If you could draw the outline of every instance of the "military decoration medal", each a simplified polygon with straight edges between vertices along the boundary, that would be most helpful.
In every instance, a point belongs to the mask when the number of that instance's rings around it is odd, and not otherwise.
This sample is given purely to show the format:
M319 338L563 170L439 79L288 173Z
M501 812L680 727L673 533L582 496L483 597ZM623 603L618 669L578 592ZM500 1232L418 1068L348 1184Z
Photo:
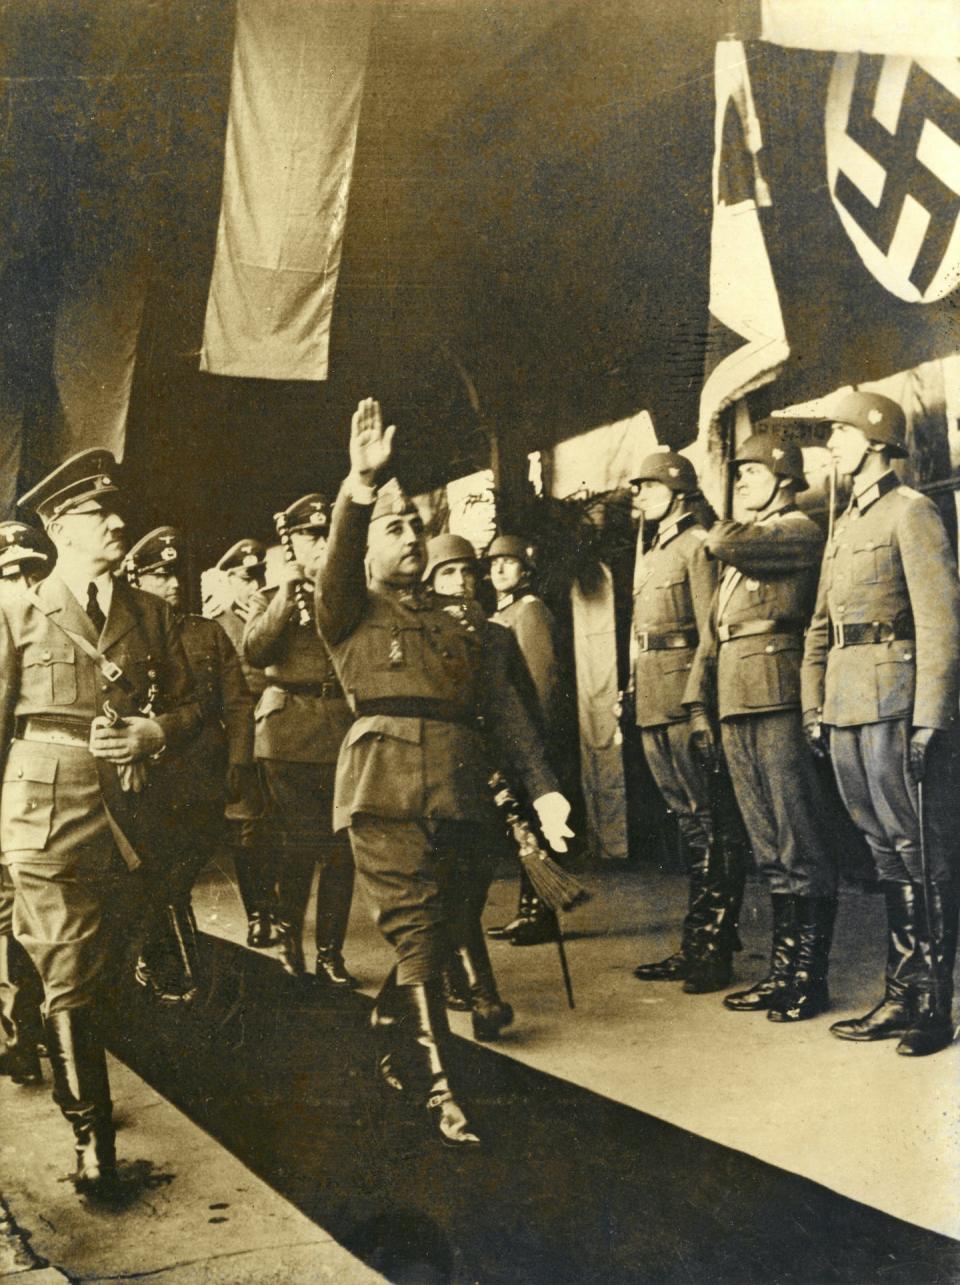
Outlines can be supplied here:
M402 667L405 659L399 629L393 628L391 635L388 656L388 663L390 668L394 669Z

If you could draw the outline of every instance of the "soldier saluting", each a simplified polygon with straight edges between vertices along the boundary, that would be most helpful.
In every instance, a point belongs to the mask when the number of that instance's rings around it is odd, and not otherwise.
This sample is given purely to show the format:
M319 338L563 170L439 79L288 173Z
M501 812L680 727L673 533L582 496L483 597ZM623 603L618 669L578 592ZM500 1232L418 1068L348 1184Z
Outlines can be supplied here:
M71 457L20 500L20 507L40 517L57 552L57 568L34 590L0 596L0 708L5 756L0 803L0 847L15 889L14 934L38 968L44 987L44 1018L57 1104L74 1129L78 1184L100 1186L115 1178L114 1132L104 1047L93 1010L120 923L129 934L131 896L137 891L129 872L139 866L152 841L147 812L138 806L143 789L150 790L149 760L184 743L199 725L189 668L173 615L165 603L112 577L124 554L124 523L115 510L117 464L109 452L95 449Z
M958 902L953 863L942 845L925 844L919 790L929 768L938 770L943 732L955 723L960 682L960 585L945 528L933 502L898 481L890 460L907 455L905 417L899 405L883 395L854 391L837 406L829 446L840 472L852 479L852 496L824 558L814 616L806 640L803 668L803 709L813 751L830 755L841 796L853 820L867 839L885 897L888 926L888 952L884 998L862 1018L835 1023L830 1029L837 1037L861 1043L899 1037L898 1052L910 1056L929 1055L952 1043L953 971L957 944Z
M361 402L352 419L349 474L335 504L328 555L317 582L316 617L356 719L342 746L337 773L334 822L337 828L348 827L359 879L373 905L380 930L397 951L397 961L378 997L374 1023L391 1043L381 1067L390 1086L418 1094L448 1145L471 1146L479 1141L448 1081L446 1047L449 1033L440 978L449 942L442 889L447 853L457 854L475 824L489 824L495 807L487 784L491 768L477 714L482 713L486 732L520 773L551 846L564 851L569 808L538 749L536 732L513 688L488 662L479 635L467 632L421 582L426 559L423 526L414 506L395 485L376 488L391 458L394 429L383 430L379 403L369 398Z

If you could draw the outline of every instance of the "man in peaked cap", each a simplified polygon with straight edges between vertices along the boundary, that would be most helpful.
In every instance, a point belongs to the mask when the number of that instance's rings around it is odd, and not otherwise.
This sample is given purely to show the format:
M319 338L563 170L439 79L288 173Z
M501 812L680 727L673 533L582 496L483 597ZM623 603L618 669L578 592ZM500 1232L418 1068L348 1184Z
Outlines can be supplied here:
M706 533L691 504L700 487L691 461L668 450L648 454L633 482L641 518L635 574L631 658L633 703L647 763L667 806L676 814L688 861L689 894L679 950L664 960L638 966L633 975L643 981L681 980L686 993L706 993L728 985L737 938L736 926L743 886L743 869L720 842L713 806L709 767L694 740L694 724L684 703L697 645L706 628L716 580L716 564L706 556ZM644 528L655 523L655 534L646 552L643 548Z
M827 972L836 906L838 871L825 829L820 785L805 745L800 709L800 668L804 633L812 608L824 539L820 528L796 507L795 495L806 487L801 450L772 433L748 437L734 456L737 496L752 521L720 520L708 533L704 547L722 566L708 627L701 638L685 703L691 709L697 736L710 743L713 737L708 713L718 716L727 766L757 864L770 889L773 921L771 959L767 975L750 988L725 996L725 1007L736 1012L765 1012L771 1022L795 1022L813 1017L828 1007ZM716 690L715 711L709 694Z
M324 560L329 523L329 508L323 497L313 493L300 498L276 518L287 558L279 585L253 595L242 643L246 663L262 670L266 683L255 709L255 755L260 767L266 812L256 827L261 851L271 853L276 892L275 912L282 966L291 977L304 977L303 928L315 867L319 866L316 906L316 978L327 987L347 989L357 984L344 965L343 950L353 893L354 869L348 844L331 830L334 772L340 747L351 717L329 655L314 626L312 588Z
M907 455L905 416L897 402L876 393L852 392L836 406L829 447L839 471L852 480L852 494L824 560L814 616L806 640L803 669L803 716L814 752L829 754L843 801L869 845L886 902L888 949L884 997L867 1015L833 1024L832 1034L858 1043L898 1037L898 1052L912 1057L933 1054L953 1042L952 998L958 919L955 848L923 833L922 788L931 818L943 801L948 755L946 732L956 724L960 668L960 586L946 530L933 502L898 481L891 460Z
M479 632L469 632L421 582L425 557L423 525L415 507L394 484L376 488L390 463L394 430L384 430L378 402L368 399L360 403L351 423L350 470L334 508L328 555L317 584L316 617L356 719L342 747L337 772L334 826L348 828L358 873L385 936L398 958L378 997L372 1023L388 1046L380 1064L387 1085L418 1097L448 1145L470 1147L479 1141L452 1089L447 1068L449 1033L440 977L450 938L442 883L451 862L478 826L496 824L495 806L489 788L488 738L523 781L551 846L564 851L569 810L540 751L536 731L511 685L490 665Z
M87 450L62 463L19 502L23 510L40 516L57 551L57 567L35 590L0 596L0 714L4 760L0 805L0 849L15 889L13 931L39 971L45 991L43 1010L56 1102L75 1131L78 1184L97 1189L115 1178L114 1133L104 1048L95 1009L121 927L129 935L130 902L137 886L130 874L156 847L145 802L155 785L154 757L173 752L195 732L199 720L189 668L173 615L165 604L112 578L124 554L124 523L116 512L116 462L108 451Z
M179 530L167 525L149 532L131 548L122 565L129 584L164 600L177 617L203 720L198 737L175 757L163 759L157 771L163 811L164 891L166 901L160 921L147 941L137 965L136 979L166 1002L192 999L199 981L199 959L190 892L197 875L212 856L223 834L225 797L241 793L243 772L253 766L253 704L237 655L227 635L216 621L185 612L186 590L185 544Z
M9 1075L15 1083L34 1084L42 1079L38 1048L43 1040L41 1009L43 995L41 982L33 963L13 935L14 888L6 868L0 864L0 1075ZM0 523L0 595L36 584L46 572L49 557L39 548L41 538L35 528L16 521Z

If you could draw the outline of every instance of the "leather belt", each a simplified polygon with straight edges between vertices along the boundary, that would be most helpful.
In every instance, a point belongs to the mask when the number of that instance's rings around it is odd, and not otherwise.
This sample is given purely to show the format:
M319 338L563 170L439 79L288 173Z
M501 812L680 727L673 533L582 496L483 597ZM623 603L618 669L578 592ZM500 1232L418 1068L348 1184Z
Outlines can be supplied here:
M297 695L312 696L327 699L343 699L344 695L343 690L338 680L334 678L320 683L290 683L275 681L271 681L269 685L286 692Z
M792 618L752 620L717 625L718 640L723 643L743 637L783 634L802 636L804 629L804 623L798 619Z
M657 631L651 630L636 630L636 636L640 652L663 650L694 648L698 642L698 634L696 628L685 628Z
M831 646L840 648L852 646L882 643L899 640L915 640L915 628L912 620L896 620L892 622L880 621L849 623L830 621Z
M21 740L76 747L89 748L91 720L66 716L38 714L34 715L18 716L14 723L14 737Z
M479 721L475 713L452 702L426 697L382 697L357 702L356 717L379 716L406 718L419 718L460 725L475 730L479 730Z

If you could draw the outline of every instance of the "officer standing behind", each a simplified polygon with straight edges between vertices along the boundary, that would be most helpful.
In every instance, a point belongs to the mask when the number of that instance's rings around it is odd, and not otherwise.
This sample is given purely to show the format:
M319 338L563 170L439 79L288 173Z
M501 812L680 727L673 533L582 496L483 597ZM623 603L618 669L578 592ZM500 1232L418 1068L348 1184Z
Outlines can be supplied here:
M186 596L186 548L179 530L163 525L147 534L131 548L122 565L129 584L162 599L176 614L203 721L198 737L179 755L163 762L157 772L164 821L162 835L165 852L164 890L167 899L161 925L146 944L137 969L137 980L166 1002L193 999L200 979L195 919L189 894L197 876L215 853L224 832L224 799L243 793L243 778L253 767L253 705L236 651L218 622L184 611Z
M328 557L317 584L317 620L356 718L341 751L336 781L335 827L348 827L359 877L373 905L380 930L397 951L397 961L378 997L373 1023L392 1043L381 1067L390 1086L416 1093L436 1121L443 1141L461 1147L479 1142L452 1091L446 1070L448 1030L440 977L449 939L442 888L447 854L462 851L465 830L493 822L486 737L493 737L504 759L518 766L550 846L564 851L569 810L539 752L536 733L517 696L476 635L465 630L420 582L425 563L423 526L414 506L394 484L375 489L390 461L394 429L384 431L378 402L367 398L352 416L349 473L335 505Z
M297 978L305 974L302 937L315 866L320 864L316 917L316 977L323 984L346 989L357 984L344 965L342 953L353 893L354 869L348 844L330 831L334 774L339 749L351 719L329 655L314 626L312 604L313 584L325 557L329 516L327 502L318 494L309 494L294 502L282 516L294 559L286 561L279 585L253 595L243 638L243 650L247 663L263 670L267 683L255 709L255 754L260 767L266 807L260 829L263 845L272 848L275 862L281 961L286 973Z
M656 533L647 553L638 552L634 589L633 629L631 641L633 703L648 765L667 806L675 813L688 858L689 900L679 950L663 961L638 966L633 974L642 981L683 980L686 993L706 993L728 985L744 879L742 865L730 869L717 841L707 762L694 742L689 711L683 704L697 645L706 625L716 581L716 563L708 559L705 549L706 532L690 505L699 487L693 466L685 457L663 450L647 456L633 481L641 513L640 545L646 523L656 523Z
M115 1179L115 1142L105 1054L93 1007L122 919L125 936L130 933L131 871L139 866L155 837L142 822L141 792L151 790L152 757L174 752L199 726L188 665L173 615L164 603L112 578L124 554L123 521L114 510L116 462L108 452L94 448L71 457L21 499L22 509L39 514L57 551L57 568L29 596L27 591L0 598L0 699L5 757L0 805L0 847L15 888L14 933L40 972L44 988L44 1018L56 1102L75 1130L78 1183L96 1187Z
M960 683L960 595L954 555L934 503L900 482L890 460L907 455L905 417L898 403L875 393L853 392L838 405L829 445L839 471L852 479L852 497L824 559L814 618L807 636L803 672L804 718L813 751L830 755L842 800L869 844L887 907L888 949L884 998L862 1018L835 1023L830 1030L841 1039L863 1042L899 1037L898 1052L912 1057L936 1053L953 1041L952 1001L958 918L955 860L944 844L926 843L919 790L924 781L931 808L938 803L938 776L945 770L945 732L955 724Z
M275 898L276 869L273 853L259 842L257 823L263 812L264 802L258 769L255 762L252 772L247 776L242 789L228 802L225 813L229 825L228 838L233 857L239 892L247 918L247 945L261 950L275 944L278 938L275 920L279 913ZM245 538L232 545L211 570L221 575L228 591L226 603L214 601L203 613L216 620L226 632L238 655L249 692L255 701L267 685L263 671L249 664L244 658L242 646L243 631L250 612L251 598L265 585L266 549L259 541Z
M795 494L807 487L800 448L772 434L750 436L734 456L737 494L743 507L754 515L752 522L718 521L707 535L706 550L723 564L710 621L699 648L688 700L700 738L711 743L713 735L707 713L713 684L728 770L757 864L770 889L773 920L771 960L767 976L748 989L725 996L725 1007L738 1012L766 1011L771 1022L792 1022L811 1018L828 1007L827 972L836 906L838 871L824 829L819 784L805 744L800 709L800 669L804 631L812 609L824 539L819 527L796 507Z
M43 1042L41 1008L43 993L39 976L29 957L14 937L12 928L14 896L13 885L5 866L0 865L0 1075L8 1075L17 1084L33 1084L43 1079L37 1047ZM39 532L23 523L11 521L0 524L0 596L37 584L47 572L48 557L40 548Z
M538 720L548 746L562 746L561 695L560 668L557 655L556 628L553 615L542 600L532 592L532 551L527 542L515 535L500 535L493 540L487 553L491 583L496 593L497 605L491 621L512 630L532 680L538 704ZM537 895L525 871L520 871L518 908L514 919L506 924L488 929L490 938L509 940L512 945L529 946L557 940L556 916ZM551 758L554 769L560 776L556 749Z

